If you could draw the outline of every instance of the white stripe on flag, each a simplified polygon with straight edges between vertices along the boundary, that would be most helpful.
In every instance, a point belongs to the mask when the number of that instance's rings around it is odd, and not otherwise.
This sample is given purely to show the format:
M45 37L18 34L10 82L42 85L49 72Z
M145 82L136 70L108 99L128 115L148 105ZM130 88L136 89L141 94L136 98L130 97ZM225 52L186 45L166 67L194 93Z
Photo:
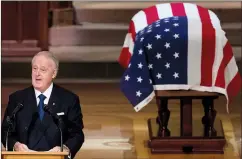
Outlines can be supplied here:
M221 26L220 21L216 15L215 13L214 13L210 10L208 10L209 14L213 27L218 29L222 29Z
M123 46L123 48L127 48L125 47L129 48L129 51L132 57L133 52L134 44L131 33L127 33L125 39Z
M129 47L129 41L133 39L130 38L130 34L132 33L127 33L125 39L123 46L124 47Z
M190 19L200 19L200 15L198 11L197 5L192 4L188 3L184 3L183 6L184 4L185 13L186 11L186 16Z
M134 23L135 28L135 32L137 33L148 25L147 22L146 15L144 11L140 11L135 15L134 16L132 19L132 20Z
M225 88L227 89L228 84L230 83L237 73L238 71L238 69L235 58L233 55L227 66L225 69Z
M215 29L215 34L216 36L215 39L216 37L215 46L216 44L215 49L215 56L212 73L212 84L214 87L216 80L219 68L221 64L221 62L223 58L223 49L226 44L227 40L227 38L226 38L224 33L223 30L217 29Z
M134 44L133 40L131 36L131 35L130 33L129 40L130 38L129 43L129 51L132 57L133 54Z
M156 5L158 15L159 19L161 19L171 17L173 16L171 5L168 3L164 3L166 4L160 4Z
M193 17L199 17L199 14L196 6L191 4L184 4L186 14L188 18L188 63L187 71L188 85L199 85L201 80L201 71L201 63L202 41L202 26L201 22L198 18L194 19Z

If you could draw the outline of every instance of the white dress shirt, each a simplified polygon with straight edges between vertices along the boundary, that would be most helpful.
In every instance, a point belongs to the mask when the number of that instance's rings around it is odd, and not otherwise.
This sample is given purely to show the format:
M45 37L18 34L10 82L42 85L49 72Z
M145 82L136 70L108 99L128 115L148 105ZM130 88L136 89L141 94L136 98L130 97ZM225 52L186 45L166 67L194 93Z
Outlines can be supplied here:
M44 104L48 104L50 97L53 87L53 83L51 83L51 84L47 89L46 91L42 93L38 90L34 89L37 103L37 107L38 106L40 99L39 100L39 95L42 94L46 97L44 101Z

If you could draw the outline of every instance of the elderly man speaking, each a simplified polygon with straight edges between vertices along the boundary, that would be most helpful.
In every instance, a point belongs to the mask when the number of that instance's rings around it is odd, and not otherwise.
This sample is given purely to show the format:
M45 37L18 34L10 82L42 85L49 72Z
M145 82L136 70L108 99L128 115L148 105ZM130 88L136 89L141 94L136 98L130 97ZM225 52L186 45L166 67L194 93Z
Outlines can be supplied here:
M15 92L9 96L9 100L4 117L2 127L2 144L9 150L20 151L46 151L59 152L61 147L60 132L54 119L43 109L46 104L53 114L62 120L63 144L63 150L70 153L69 157L73 158L81 147L84 141L82 114L78 96L71 92L53 83L53 79L56 77L58 70L59 62L51 52L43 51L35 55L32 61L32 86ZM18 105L22 105L22 108L15 114L14 127L12 133L9 133L7 148L6 145L6 136L8 129L8 123L7 119L13 112Z

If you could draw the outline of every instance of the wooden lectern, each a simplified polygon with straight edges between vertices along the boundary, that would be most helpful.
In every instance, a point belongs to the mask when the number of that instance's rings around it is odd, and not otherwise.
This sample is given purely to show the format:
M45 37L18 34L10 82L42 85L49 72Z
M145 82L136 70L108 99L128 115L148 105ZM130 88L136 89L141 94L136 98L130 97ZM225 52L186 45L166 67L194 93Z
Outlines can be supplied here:
M2 151L1 157L3 158L1 159L64 159L68 154L68 152L22 152L6 151Z
M148 119L149 137L150 139L148 143L152 153L217 153L223 153L223 149L226 142L223 129L222 124L220 120L215 120L216 116L216 111L213 104L214 100L219 97L218 93L207 92L191 91L184 91L156 91L156 96L158 108L158 117L153 119ZM180 127L179 129L179 125L173 125L169 131L168 127L172 124L172 121L169 122L170 114L168 107L168 99L180 99ZM204 108L204 115L201 119L197 120L192 117L192 99L198 99L202 100L202 104Z

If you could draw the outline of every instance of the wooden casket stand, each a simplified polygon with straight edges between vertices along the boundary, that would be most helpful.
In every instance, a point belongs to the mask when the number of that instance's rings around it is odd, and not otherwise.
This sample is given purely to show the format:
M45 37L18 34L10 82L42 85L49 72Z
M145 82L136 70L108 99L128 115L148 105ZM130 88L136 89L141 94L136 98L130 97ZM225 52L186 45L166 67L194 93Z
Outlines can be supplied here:
M216 116L216 111L214 108L214 99L218 99L219 94L215 93L194 91L156 91L156 97L158 108L158 117L153 119L148 119L148 123L149 137L148 145L151 150L151 153L164 153L168 154L181 153L195 153L220 154L224 152L223 149L226 142L223 129L222 124L220 120L215 120ZM170 117L170 112L168 108L168 99L180 99L180 127L179 129L179 125L170 127L176 130L175 131L169 130L169 122L172 123L172 120L169 121ZM201 119L197 120L192 118L192 99L200 99L204 108L204 115Z

